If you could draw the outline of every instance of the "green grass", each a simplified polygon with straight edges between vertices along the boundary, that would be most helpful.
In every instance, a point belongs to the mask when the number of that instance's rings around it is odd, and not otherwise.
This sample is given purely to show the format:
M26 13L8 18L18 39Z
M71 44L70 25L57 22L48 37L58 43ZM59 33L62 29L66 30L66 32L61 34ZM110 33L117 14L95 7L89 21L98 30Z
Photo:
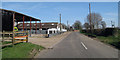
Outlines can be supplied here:
M105 36L97 36L98 39L100 39L100 41L110 44L114 42L118 42L119 41L118 38L117 38L113 36L103 37Z
M96 37L96 35L90 33L80 32L81 33L90 37Z
M119 49L120 49L120 42L119 38L112 36L105 37L103 36L97 36L97 37L100 41L114 46Z
M30 43L21 43L17 44L12 47L13 46L6 47L2 49L2 58L30 58L30 52L33 50L31 49L36 49L37 50L42 49L40 50L44 49L44 47Z

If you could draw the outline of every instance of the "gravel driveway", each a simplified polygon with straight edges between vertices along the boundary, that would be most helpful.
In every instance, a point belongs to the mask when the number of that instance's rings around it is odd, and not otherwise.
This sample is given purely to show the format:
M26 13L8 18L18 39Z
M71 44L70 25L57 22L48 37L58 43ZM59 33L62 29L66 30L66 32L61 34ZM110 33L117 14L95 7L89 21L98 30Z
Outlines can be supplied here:
M34 44L40 45L46 48L52 48L52 46L53 46L59 42L70 34L72 32L66 32L64 33L63 33L59 35L54 36L49 38L43 38L39 37L39 35L36 37L29 37L29 42L33 43Z

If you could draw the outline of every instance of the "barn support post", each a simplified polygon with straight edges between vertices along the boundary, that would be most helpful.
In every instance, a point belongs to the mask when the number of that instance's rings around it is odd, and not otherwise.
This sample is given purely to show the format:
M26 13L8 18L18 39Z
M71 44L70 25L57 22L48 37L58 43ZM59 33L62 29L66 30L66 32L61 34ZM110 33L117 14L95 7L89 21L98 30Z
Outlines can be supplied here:
M37 34L37 21L35 21L36 25L36 29L35 33Z
M16 21L17 25L16 27L18 28L18 21L17 22Z
M24 15L23 17L23 32L24 30Z
M41 25L40 23L41 26L41 30L42 28L42 22L40 20Z
M25 31L27 31L27 22L26 20L25 27Z
M31 17L30 19L30 37L31 35Z
M41 34L41 21L39 21L39 28Z

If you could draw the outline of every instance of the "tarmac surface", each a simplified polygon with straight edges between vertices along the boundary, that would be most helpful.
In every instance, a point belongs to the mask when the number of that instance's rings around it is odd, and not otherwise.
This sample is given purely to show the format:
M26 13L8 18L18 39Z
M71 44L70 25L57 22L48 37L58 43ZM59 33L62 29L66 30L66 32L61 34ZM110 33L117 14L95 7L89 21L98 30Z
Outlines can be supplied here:
M37 58L118 58L118 50L101 42L94 40L84 35L77 32L73 32L71 33L65 38L60 42L53 47L53 49L49 49L41 52L34 57Z

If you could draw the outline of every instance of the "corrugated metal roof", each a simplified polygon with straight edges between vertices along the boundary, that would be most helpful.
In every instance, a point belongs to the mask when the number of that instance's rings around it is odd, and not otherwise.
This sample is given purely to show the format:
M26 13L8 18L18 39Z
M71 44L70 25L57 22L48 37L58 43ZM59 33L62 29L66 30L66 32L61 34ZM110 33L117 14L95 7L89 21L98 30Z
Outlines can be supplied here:
M16 19L18 15L19 16L24 16L28 18L33 18L32 19L31 21L42 21L39 19L37 19L33 17L20 13L19 13L15 11L3 9L0 9L0 10L10 12L15 13L16 16L17 14ZM17 20L18 22L23 21L22 18ZM30 19L29 20L27 19L24 21L30 21Z

